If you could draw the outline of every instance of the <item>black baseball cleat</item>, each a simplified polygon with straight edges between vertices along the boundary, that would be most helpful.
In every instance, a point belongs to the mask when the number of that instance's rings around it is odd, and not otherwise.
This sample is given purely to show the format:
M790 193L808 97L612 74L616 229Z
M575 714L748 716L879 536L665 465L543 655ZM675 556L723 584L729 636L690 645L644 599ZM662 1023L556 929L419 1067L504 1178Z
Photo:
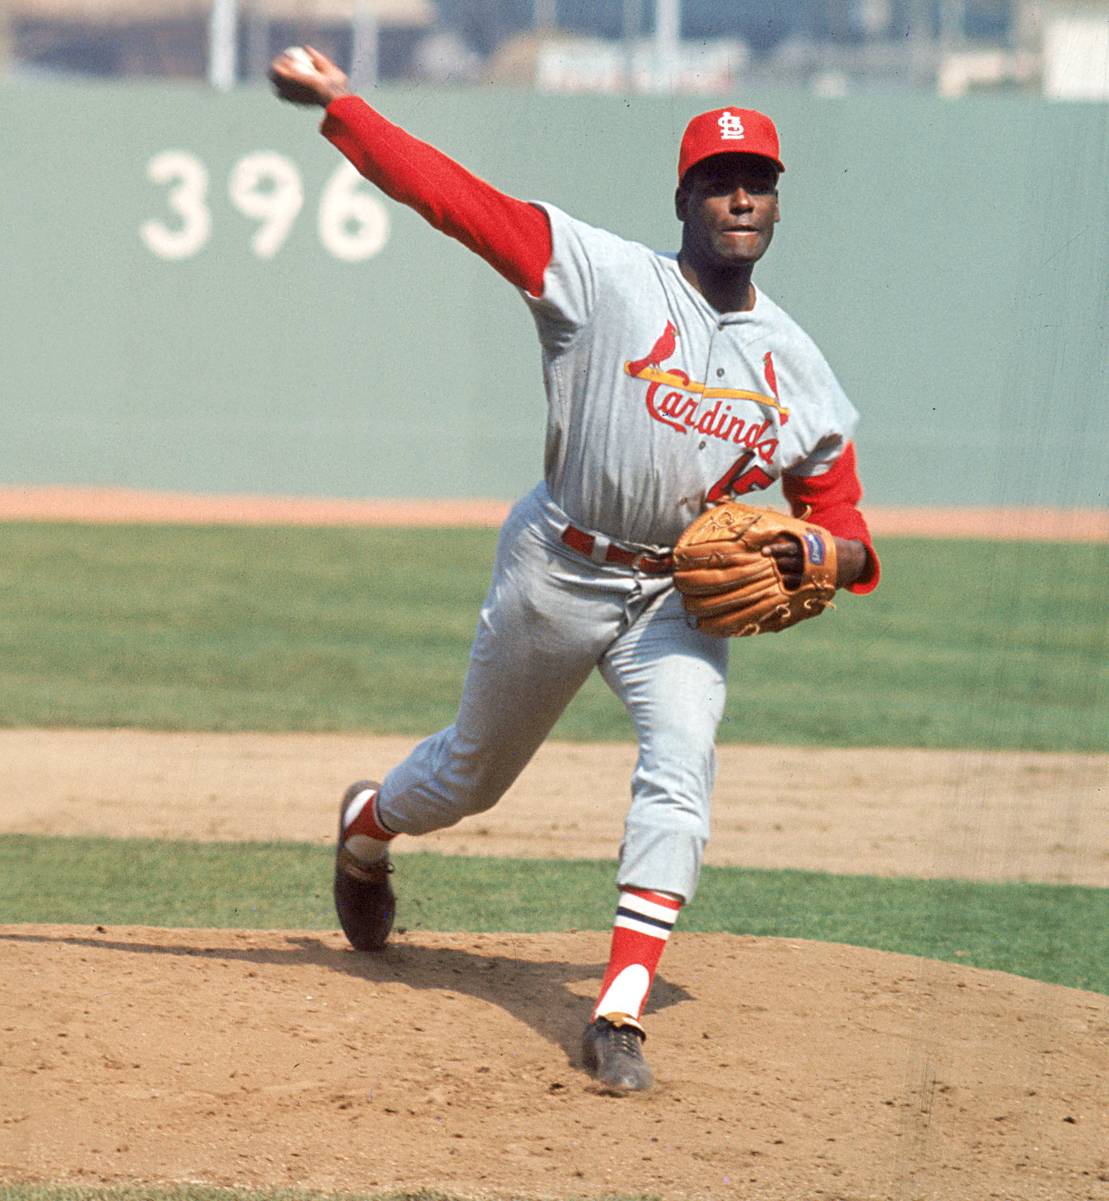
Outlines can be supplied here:
M353 947L360 951L377 951L384 947L393 926L396 903L390 879L393 867L387 854L379 861L367 864L354 857L343 845L343 817L349 804L358 793L380 787L375 781L358 781L347 789L341 801L334 884L334 901L341 928Z
M642 1053L645 1034L637 1027L622 1021L599 1017L587 1025L583 1039L583 1059L585 1068L599 1081L610 1089L621 1092L642 1091L650 1088L653 1081L653 1074Z

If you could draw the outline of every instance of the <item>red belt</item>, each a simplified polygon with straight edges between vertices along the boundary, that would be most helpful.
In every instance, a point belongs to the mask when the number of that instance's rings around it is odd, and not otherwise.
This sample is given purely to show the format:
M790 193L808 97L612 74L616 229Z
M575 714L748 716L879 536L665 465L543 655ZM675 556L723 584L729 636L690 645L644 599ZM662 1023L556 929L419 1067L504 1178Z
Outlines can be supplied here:
M673 560L671 555L657 556L629 550L610 542L604 551L603 562L617 564L647 573L663 574L673 571ZM567 526L562 533L561 540L567 545L585 557L593 559L597 538L572 526Z

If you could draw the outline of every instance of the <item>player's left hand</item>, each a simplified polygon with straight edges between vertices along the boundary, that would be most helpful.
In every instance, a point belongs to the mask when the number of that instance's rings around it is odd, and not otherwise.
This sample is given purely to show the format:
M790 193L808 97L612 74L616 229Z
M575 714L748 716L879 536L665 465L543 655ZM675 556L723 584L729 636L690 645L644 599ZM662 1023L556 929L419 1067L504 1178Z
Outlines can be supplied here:
M725 502L708 508L684 530L673 548L674 580L686 610L703 632L731 638L779 631L818 615L831 605L838 577L836 540L828 530L805 520L736 502Z
M306 45L305 50L312 64L312 69L299 64L287 53L280 54L271 63L269 77L278 96L282 99L298 105L327 107L333 100L350 93L347 75L333 62L312 47Z
M798 588L802 580L804 568L804 558L799 543L794 538L781 538L771 543L762 550L763 555L774 559L782 575L785 586L790 589Z
M792 538L781 538L766 546L762 553L774 559L781 574L786 587L790 589L797 589L802 582L804 570L804 558L799 542ZM866 551L862 542L835 537L837 574L836 579L836 588L843 588L853 583L861 576L866 564Z

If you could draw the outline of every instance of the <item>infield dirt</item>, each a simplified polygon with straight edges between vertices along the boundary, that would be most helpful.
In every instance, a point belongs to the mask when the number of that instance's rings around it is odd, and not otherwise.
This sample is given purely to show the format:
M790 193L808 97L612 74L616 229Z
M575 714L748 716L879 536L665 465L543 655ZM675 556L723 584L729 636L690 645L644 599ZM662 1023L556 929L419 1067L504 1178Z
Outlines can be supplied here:
M575 1065L583 1014L603 972L606 935L405 935L381 955L354 954L337 934L21 926L0 928L6 999L0 1166L4 1178L76 1182L199 1181L243 1187L299 1186L331 1190L442 1189L469 1196L717 1198L970 1201L985 1197L1055 1201L1109 1196L1105 1119L1109 1073L1109 999L1014 977L837 945L697 934L674 938L655 988L649 1047L659 1083L649 1094L620 1098L603 1095Z
M720 746L708 864L970 879L1004 879L1109 886L1109 788L1109 754L757 747L731 744ZM285 840L330 843L338 798L351 779L380 776L412 749L415 739L343 734L213 734L102 730L0 730L0 756L8 789L0 813L0 833L80 834L214 841ZM636 752L633 745L551 743L544 746L498 806L451 829L397 844L398 856L407 850L533 858L613 858L620 839Z
M0 1084L0 1179L98 1184L162 1181L357 1191L433 1188L468 1197L533 1198L599 1197L740 1198L750 1201L1098 1201L1109 1196L1109 998L996 973L840 945L677 932L666 952L648 1018L656 1090L638 1098L605 1097L579 1068L577 1039L603 970L608 935L592 932L516 935L404 934L381 956L355 954L335 933L14 926L0 928L0 977L4 982ZM1105 756L722 748L714 861L880 873L1107 882ZM408 741L321 735L208 735L99 731L2 731L0 756L12 772L0 831L212 839L330 840L337 797L349 777L395 760ZM467 854L609 856L618 839L632 748L550 744L488 816L410 846ZM814 753L834 788L817 796L811 784Z

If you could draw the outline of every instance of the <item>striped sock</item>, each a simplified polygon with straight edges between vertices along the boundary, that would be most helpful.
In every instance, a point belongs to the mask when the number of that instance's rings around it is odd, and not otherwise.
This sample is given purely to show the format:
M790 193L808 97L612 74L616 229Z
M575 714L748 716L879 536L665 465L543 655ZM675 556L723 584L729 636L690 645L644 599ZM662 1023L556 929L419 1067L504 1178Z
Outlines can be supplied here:
M608 967L592 1017L619 1017L621 1021L641 1029L639 1022L665 945L682 905L680 898L657 892L628 888L621 891L613 931Z
M343 815L343 846L354 858L364 863L374 863L384 857L388 850L389 843L397 834L388 830L381 822L377 812L378 791L371 789L364 789L352 798Z

